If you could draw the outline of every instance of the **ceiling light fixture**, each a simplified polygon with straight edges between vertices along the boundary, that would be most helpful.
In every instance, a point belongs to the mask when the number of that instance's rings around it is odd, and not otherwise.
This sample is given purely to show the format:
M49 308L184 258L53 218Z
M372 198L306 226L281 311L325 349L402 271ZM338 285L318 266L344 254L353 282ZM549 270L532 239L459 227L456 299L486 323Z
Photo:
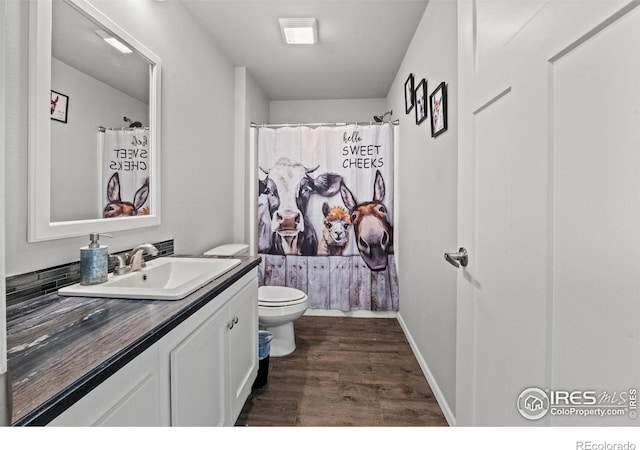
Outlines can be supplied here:
M315 18L280 18L279 21L283 37L287 44L314 44L318 42L317 26L317 22Z
M106 32L102 30L96 30L96 34L100 37L106 42L115 48L122 53L132 53L132 50L120 41L111 35Z

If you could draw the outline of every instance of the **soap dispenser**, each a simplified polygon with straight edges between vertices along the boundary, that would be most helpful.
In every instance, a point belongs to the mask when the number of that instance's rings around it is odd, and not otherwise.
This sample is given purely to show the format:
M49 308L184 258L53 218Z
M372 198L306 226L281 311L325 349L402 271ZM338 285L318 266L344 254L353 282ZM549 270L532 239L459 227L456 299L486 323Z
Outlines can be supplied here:
M90 233L90 245L80 248L80 285L92 285L106 282L108 278L108 246L99 244L99 239L101 235L98 233ZM103 233L102 236L113 237Z

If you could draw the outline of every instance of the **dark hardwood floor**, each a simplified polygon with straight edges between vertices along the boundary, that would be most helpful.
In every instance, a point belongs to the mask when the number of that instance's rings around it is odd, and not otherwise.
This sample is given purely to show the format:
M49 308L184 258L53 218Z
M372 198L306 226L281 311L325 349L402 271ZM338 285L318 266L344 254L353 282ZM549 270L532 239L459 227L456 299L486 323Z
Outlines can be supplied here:
M268 381L264 387L253 391L246 403L237 422L236 426L448 426L446 421L396 319L382 319L304 316L294 323L297 349L293 354L278 358L270 357Z

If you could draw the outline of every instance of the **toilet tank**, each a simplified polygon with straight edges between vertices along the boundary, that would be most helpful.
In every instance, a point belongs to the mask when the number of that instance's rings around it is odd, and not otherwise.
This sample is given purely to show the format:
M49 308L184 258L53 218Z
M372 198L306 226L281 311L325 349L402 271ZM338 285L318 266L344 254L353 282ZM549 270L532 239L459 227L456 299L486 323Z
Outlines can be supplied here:
M218 246L205 252L204 255L229 256L244 256L248 254L248 245L246 244L231 243Z

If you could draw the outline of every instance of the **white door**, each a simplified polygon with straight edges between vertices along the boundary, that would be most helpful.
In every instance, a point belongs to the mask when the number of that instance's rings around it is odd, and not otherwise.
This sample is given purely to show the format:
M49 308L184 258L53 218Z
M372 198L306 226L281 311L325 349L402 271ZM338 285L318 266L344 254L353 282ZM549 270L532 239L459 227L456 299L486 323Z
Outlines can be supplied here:
M469 250L469 266L458 270L458 313L456 423L463 425L639 425L632 397L640 382L640 158L640 10L637 3L625 1L460 1L458 21L459 47L459 245ZM592 406L601 406L605 416L583 417ZM551 410L555 404L565 415L554 415Z

